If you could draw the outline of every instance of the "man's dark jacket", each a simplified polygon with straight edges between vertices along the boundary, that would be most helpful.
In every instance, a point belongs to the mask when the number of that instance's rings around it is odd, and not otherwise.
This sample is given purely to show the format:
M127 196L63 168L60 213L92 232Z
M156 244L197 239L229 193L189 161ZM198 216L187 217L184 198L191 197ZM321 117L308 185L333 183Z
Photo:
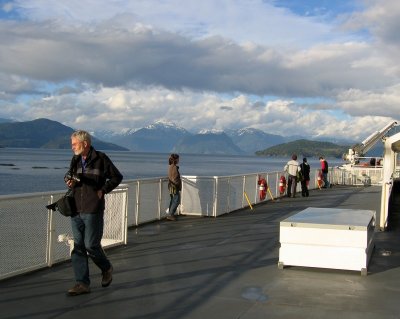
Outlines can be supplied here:
M304 163L300 164L300 168L304 179L305 181L309 181L310 179L310 165L306 162L302 162Z
M110 192L119 185L123 178L122 175L112 162L107 155L102 152L98 151L91 147L86 160L85 170L82 167L82 160L81 155L73 156L71 161L70 170L72 174L77 176L81 181L74 183L73 192L78 213L96 213L104 211L105 205L104 195L100 200L97 193L98 190L102 190L103 195Z

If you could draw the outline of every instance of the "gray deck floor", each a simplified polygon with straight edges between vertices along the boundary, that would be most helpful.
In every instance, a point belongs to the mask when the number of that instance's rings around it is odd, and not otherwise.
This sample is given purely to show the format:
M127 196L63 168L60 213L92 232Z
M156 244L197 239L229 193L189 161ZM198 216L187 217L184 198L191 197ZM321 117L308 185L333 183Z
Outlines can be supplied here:
M108 254L114 266L114 280L110 287L102 288L100 284L100 271L91 263L92 293L70 298L65 291L73 285L73 274L70 262L0 282L0 318L197 318L202 319L223 318L361 318L400 318L400 263L399 230L376 232L376 247L369 266L367 276L361 276L360 272L314 268L286 267L281 271L277 266L279 251L279 221L308 207L330 207L379 210L380 187L355 188L338 186L331 189L312 191L309 198L297 197L293 199L286 198L258 205L253 210L247 209L215 218L181 217L178 222L164 221L148 224L130 230L128 234L128 246L110 249ZM384 251L391 251L390 256L385 256Z

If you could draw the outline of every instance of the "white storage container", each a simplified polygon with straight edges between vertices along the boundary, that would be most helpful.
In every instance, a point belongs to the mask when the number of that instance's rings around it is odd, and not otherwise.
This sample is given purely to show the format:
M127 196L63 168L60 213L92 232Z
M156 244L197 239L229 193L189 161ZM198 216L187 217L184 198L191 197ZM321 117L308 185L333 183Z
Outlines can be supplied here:
M284 266L300 266L350 270L361 271L361 275L366 275L368 264L372 254L374 247L375 211L371 210L338 209L332 208L316 208L310 207L280 222L280 243L278 268L283 269Z

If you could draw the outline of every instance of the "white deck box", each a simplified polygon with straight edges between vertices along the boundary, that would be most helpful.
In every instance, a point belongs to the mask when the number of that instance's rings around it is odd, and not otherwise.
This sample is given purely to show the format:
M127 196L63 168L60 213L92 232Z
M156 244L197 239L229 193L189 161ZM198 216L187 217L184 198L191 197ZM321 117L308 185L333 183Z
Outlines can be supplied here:
M371 210L338 209L332 208L316 208L310 207L280 222L280 243L278 268L283 269L284 266L297 266L327 268L360 271L362 275L366 275L368 264L372 254L374 247L375 211Z

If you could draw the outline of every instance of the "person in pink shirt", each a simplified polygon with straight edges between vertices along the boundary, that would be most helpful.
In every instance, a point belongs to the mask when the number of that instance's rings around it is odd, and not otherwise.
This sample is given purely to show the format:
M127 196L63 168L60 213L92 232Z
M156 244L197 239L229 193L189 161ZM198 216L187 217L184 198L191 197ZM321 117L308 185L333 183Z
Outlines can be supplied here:
M328 180L328 162L322 156L319 158L321 165L321 169L323 177L324 185L322 188L327 188L331 187L331 186Z

